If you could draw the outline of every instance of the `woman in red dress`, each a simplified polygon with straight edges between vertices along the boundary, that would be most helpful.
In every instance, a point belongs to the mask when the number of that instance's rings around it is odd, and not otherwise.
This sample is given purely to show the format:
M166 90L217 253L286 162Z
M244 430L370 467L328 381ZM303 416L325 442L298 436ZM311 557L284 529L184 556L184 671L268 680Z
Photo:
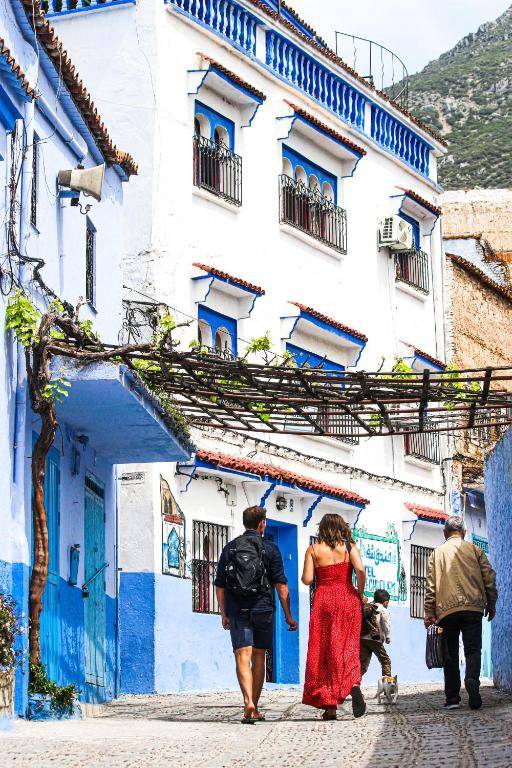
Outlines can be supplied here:
M308 548L305 557L302 580L305 585L311 585L316 579L316 588L310 618L308 650L303 697L303 703L324 710L323 720L335 720L337 708L351 694L353 715L358 718L366 712L366 704L360 688L361 677L360 660L360 634L362 615L362 602L367 602L364 593L366 577L365 569L348 525L339 514L325 514L319 525L318 542ZM357 589L352 585L352 571L356 574Z

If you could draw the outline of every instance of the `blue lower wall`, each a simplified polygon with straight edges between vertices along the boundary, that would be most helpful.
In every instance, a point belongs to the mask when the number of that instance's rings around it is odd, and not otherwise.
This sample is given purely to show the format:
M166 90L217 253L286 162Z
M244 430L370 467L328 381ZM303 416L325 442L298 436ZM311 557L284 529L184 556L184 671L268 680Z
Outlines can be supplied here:
M485 492L490 560L497 573L497 584L499 594L496 617L493 622L493 661L495 685L512 692L512 655L510 651L510 643L512 636L512 497L512 429L505 436L496 446L487 459L485 467Z
M119 599L120 688L120 692L130 694L151 693L155 692L155 574L148 572L133 573L121 572ZM172 634L176 631L176 627L170 626L169 644L172 640Z
M75 684L80 692L80 700L90 702L104 701L114 697L116 690L116 636L115 632L116 614L116 600L106 595L105 688L85 685L84 600L80 589L69 585L63 578L59 580L59 611L60 623L58 667L59 673L57 683L61 685ZM28 606L30 570L26 564L0 562L0 590L12 595L22 616L23 633L18 646L25 651L24 662L17 671L15 689L15 713L22 716L26 713L28 698Z

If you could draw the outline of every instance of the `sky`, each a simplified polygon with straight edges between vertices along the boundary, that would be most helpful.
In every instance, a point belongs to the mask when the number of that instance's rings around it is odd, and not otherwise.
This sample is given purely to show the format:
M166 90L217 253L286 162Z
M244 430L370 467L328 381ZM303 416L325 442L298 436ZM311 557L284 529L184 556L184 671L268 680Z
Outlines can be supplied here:
M374 40L394 51L405 62L410 75L421 70L426 64L454 46L465 35L476 30L483 23L494 19L503 13L511 4L511 0L288 0L289 4L334 48L334 29Z

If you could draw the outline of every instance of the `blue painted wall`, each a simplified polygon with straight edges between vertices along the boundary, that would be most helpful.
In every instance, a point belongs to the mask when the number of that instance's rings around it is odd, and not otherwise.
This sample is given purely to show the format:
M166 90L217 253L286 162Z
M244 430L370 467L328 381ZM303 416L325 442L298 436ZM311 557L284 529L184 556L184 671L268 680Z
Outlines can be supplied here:
M512 637L512 550L511 546L512 522L512 429L505 436L496 446L487 458L485 466L485 501L486 505L490 560L497 573L497 584L499 594L496 617L492 624L493 632L493 641L492 648L495 685L512 692L512 656L510 652L510 641Z
M148 693L155 693L155 642L154 638L155 626L155 574L150 572L132 573L122 572L120 581L119 608L120 692L129 694Z

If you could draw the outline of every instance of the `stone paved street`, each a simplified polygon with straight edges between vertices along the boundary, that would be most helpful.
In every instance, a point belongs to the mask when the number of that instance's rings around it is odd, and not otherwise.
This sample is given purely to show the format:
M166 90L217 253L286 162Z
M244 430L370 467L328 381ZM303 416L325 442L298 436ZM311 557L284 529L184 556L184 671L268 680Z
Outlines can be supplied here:
M300 692L296 690L272 691L263 694L268 721L252 726L241 726L239 700L235 694L134 697L126 697L111 704L101 716L83 721L52 723L18 722L13 730L0 733L0 765L4 768L88 767L165 768L278 768L302 766L309 768L330 768L344 766L355 768L398 768L444 766L452 768L512 768L512 698L489 687L483 689L484 709L474 714L466 706L448 714L439 710L443 700L441 689L430 686L402 687L398 707L386 707L370 702L368 716L354 722L347 704L336 723L322 723L314 711L299 704Z

